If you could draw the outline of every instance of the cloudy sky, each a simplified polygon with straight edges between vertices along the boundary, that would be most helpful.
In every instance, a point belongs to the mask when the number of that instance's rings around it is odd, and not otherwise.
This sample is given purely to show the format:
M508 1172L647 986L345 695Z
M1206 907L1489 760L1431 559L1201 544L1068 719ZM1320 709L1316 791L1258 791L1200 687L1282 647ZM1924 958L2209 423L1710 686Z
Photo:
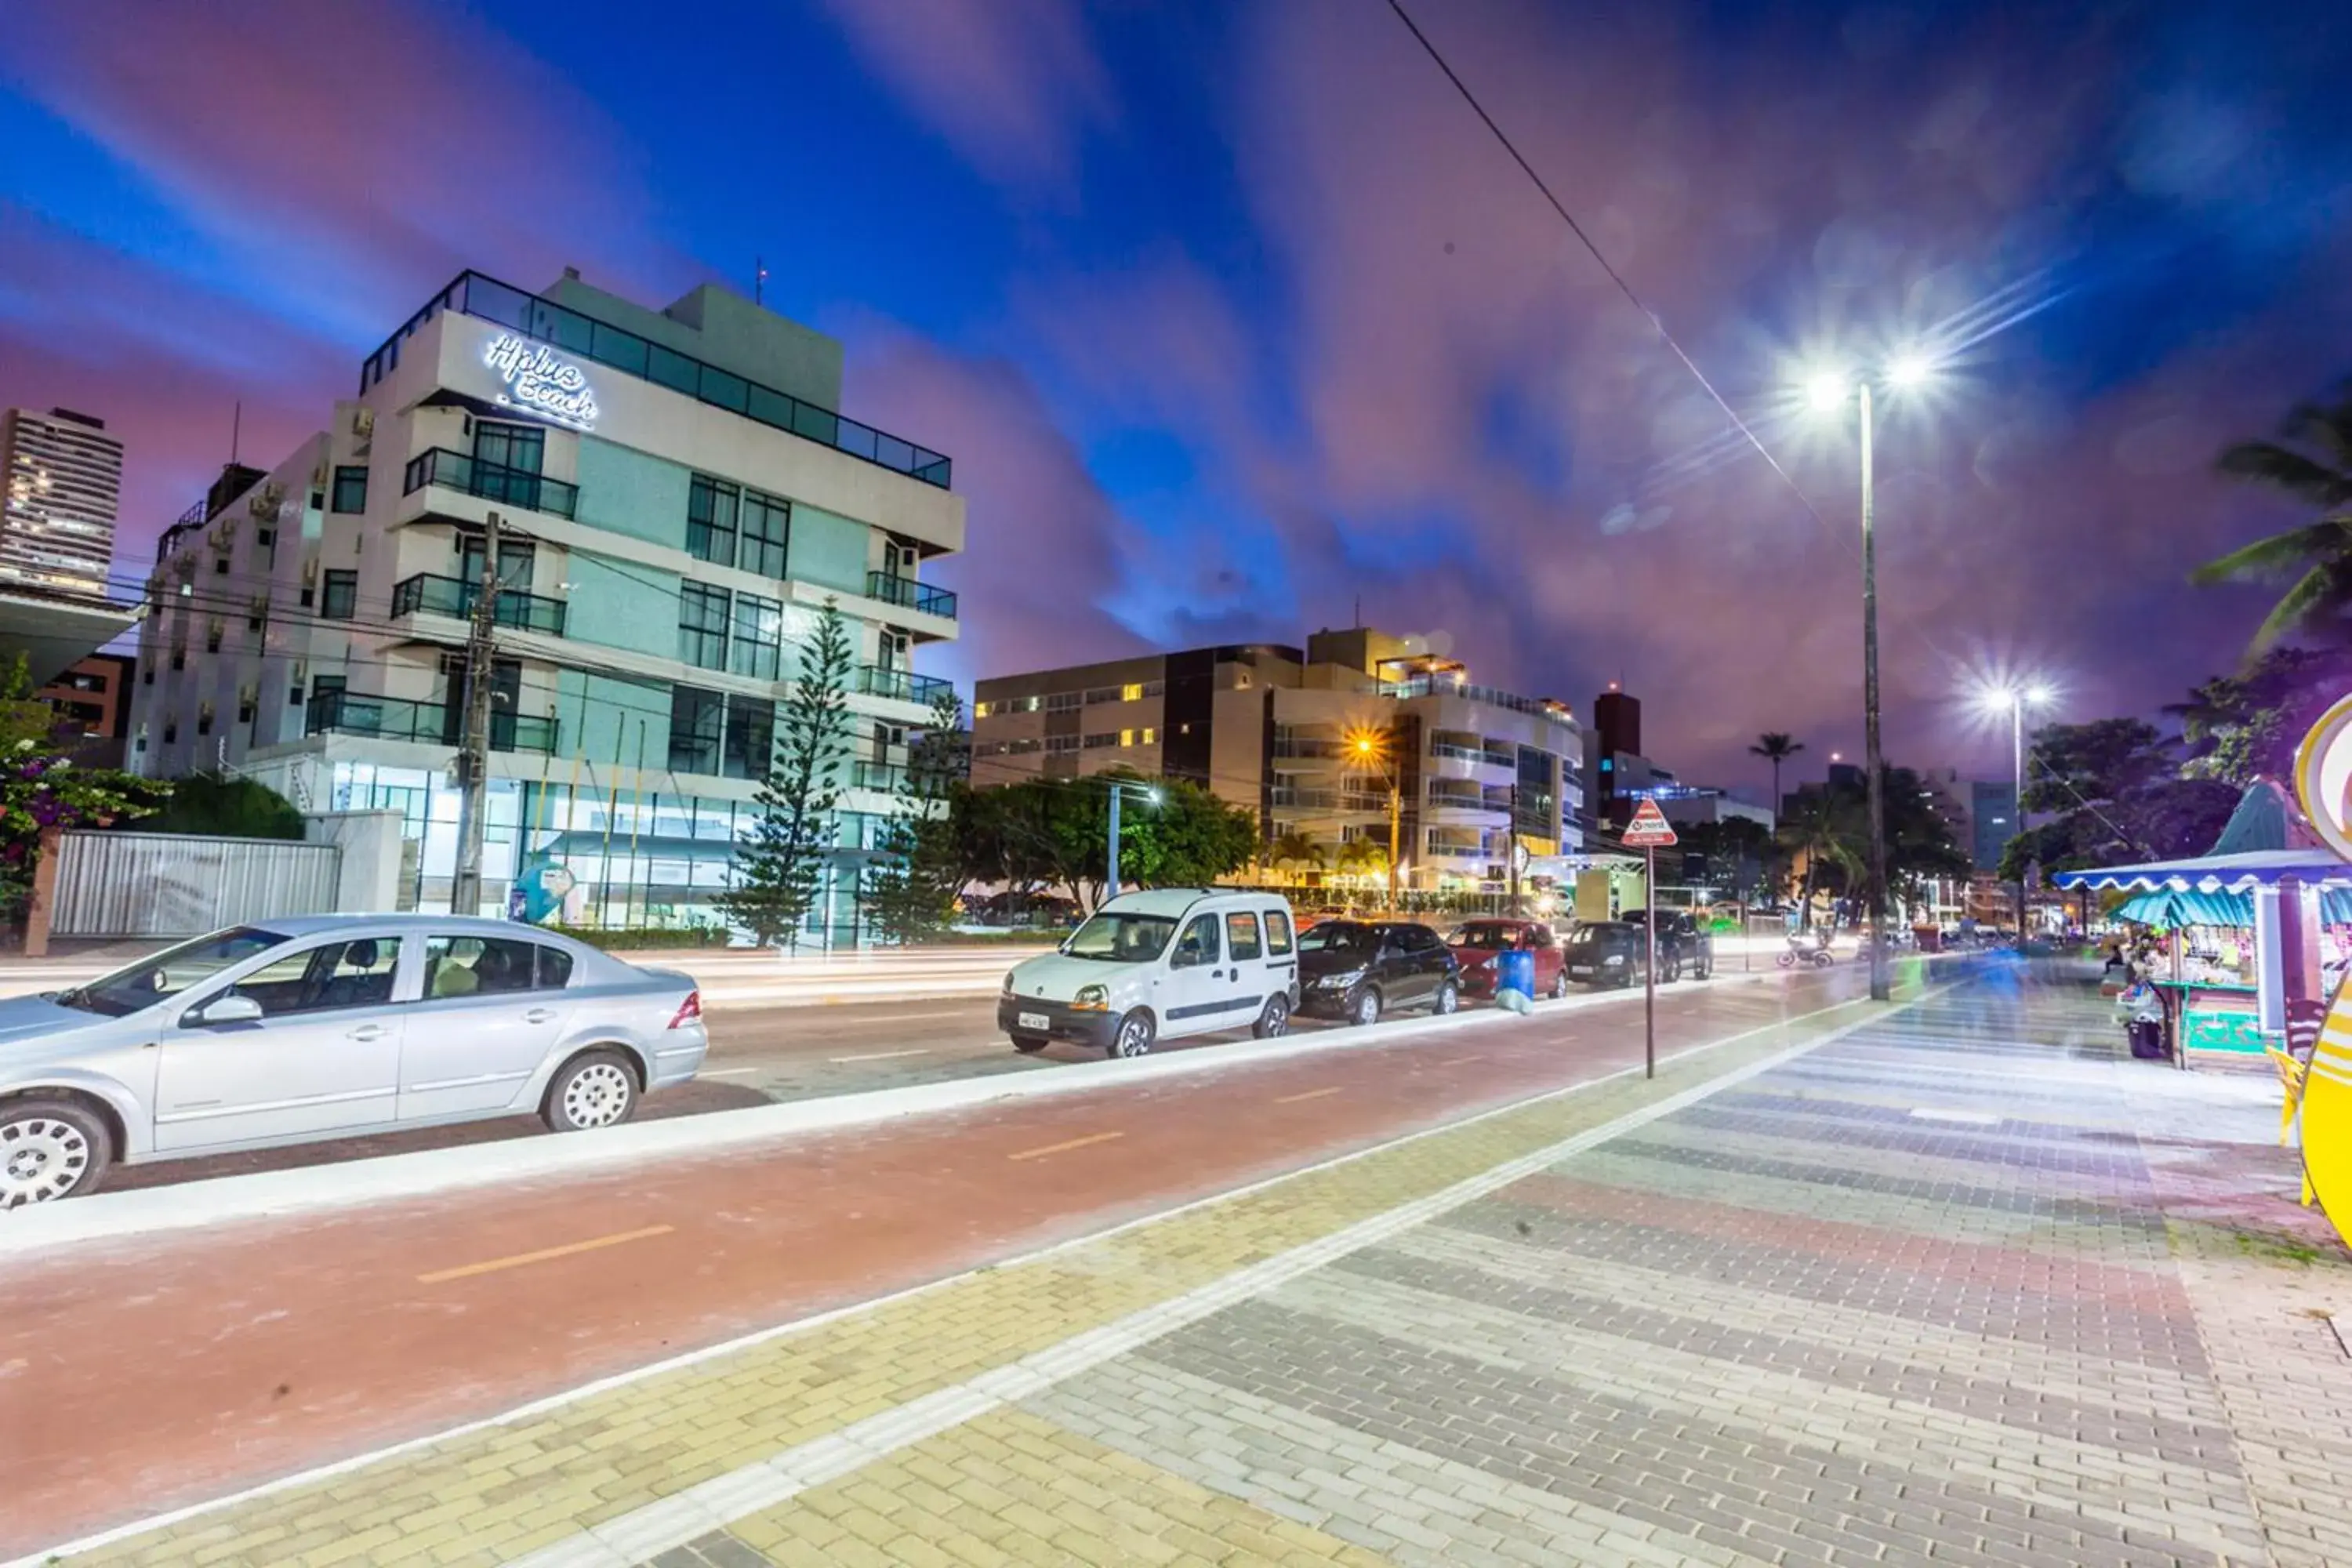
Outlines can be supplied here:
M2210 477L2211 454L2352 371L2352 8L2326 0L1612 6L1409 0L1415 18L1783 471L1776 472L1553 213L1381 0L760 0L660 6L558 0L81 0L21 8L0 33L0 401L102 415L130 443L122 559L135 578L155 536L225 458L237 401L247 457L272 461L320 423L371 348L463 267L538 287L564 267L650 303L767 265L769 303L848 342L847 412L953 456L971 548L938 574L965 594L966 639L935 666L959 678L1221 639L1290 640L1352 618L1445 640L1479 679L1587 705L1613 679L1646 699L1652 752L1692 778L1753 786L1758 730L1793 731L1816 762L1861 741L1855 430L1804 413L1790 389L1823 363L1867 366L1924 341L1947 361L1933 392L1881 406L1878 491L1890 754L1998 772L2006 750L1958 698L1989 673L2052 677L2072 719L2153 708L2231 661L2263 607L2259 591L2190 591L2189 566L2296 514Z

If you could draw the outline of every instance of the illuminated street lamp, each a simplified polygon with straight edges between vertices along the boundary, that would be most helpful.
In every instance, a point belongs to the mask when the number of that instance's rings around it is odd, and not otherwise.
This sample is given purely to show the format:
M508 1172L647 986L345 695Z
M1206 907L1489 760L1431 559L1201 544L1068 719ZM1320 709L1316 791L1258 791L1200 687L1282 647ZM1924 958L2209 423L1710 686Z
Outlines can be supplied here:
M1107 781L1109 784L1108 820L1108 866L1104 899L1106 903L1118 896L1121 837L1120 809L1122 795L1132 790L1149 805L1156 807L1161 803L1162 794L1159 787L1112 777Z
M1389 785L1389 843L1387 873L1389 910L1393 912L1398 905L1399 866L1401 823L1401 787L1389 744L1390 737L1386 731L1360 729L1350 731L1344 741L1350 754L1360 760L1379 763Z
M2047 687L2038 686L1989 688L1980 694L1979 701L1990 713L2008 715L2012 728L2013 771L2013 806L2016 833L2021 835L2026 829L2026 813L2022 798L2025 783L2025 713L2028 707L2045 706L2053 700L2053 694ZM2026 938L2028 890L2025 879L2024 855L2021 854L2016 896L2019 948L2021 954Z
M1861 500L1866 792L1869 835L1866 897L1870 914L1870 996L1881 1002L1891 998L1885 923L1887 880L1881 724L1874 517L1873 442L1874 437L1873 384L1867 376L1850 376L1841 372L1815 374L1804 384L1805 400L1816 414L1841 413L1851 396L1858 401ZM1895 356L1884 374L1891 390L1908 391L1922 385L1934 375L1936 364L1922 353L1908 352Z

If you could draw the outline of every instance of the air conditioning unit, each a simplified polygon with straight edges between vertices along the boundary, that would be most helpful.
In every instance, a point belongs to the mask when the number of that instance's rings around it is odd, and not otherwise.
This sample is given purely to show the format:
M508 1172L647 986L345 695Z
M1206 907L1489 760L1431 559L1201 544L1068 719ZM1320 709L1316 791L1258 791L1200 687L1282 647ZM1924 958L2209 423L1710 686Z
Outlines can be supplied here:
M314 467L310 477L310 483L312 489L323 489L327 486L330 477L330 464L322 458Z
M362 442L371 441L375 421L375 410L362 405L354 408L351 423L351 430L353 437Z
M238 688L238 700L240 705L248 706L257 703L258 694L257 683L247 683Z
M207 532L207 540L216 550L226 551L232 547L236 535L234 520L224 520Z
M300 577L301 583L307 586L313 586L316 583L319 570L317 558L313 556L305 559L302 563Z

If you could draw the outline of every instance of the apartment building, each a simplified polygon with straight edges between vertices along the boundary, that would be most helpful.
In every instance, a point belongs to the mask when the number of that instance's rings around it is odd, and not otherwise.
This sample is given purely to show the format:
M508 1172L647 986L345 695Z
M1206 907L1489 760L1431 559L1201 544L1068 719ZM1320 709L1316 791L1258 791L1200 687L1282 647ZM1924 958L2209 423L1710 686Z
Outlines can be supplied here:
M102 419L60 407L44 413L13 407L0 414L0 589L31 590L92 600L106 600L120 497L123 446L107 432Z
M308 810L398 809L411 847L404 897L421 909L447 907L458 807L451 765L462 726L468 624L481 588L490 516L499 520L486 901L503 908L514 878L560 891L564 917L619 925L714 921L804 645L828 603L846 617L859 659L850 693L855 753L843 773L836 860L812 928L849 921L856 874L940 680L914 672L916 649L957 635L956 595L923 580L925 564L962 547L966 517L945 456L841 416L841 344L712 286L654 311L567 274L541 295L467 272L370 354L329 426L269 470L233 469L160 542L133 696L131 765L155 777L226 766L265 779Z
M124 761L131 686L136 660L119 654L97 653L81 659L34 693L36 699L48 704L57 721L53 733L71 760L83 766L121 768Z
M1258 816L1268 841L1296 832L1321 846L1328 868L1347 841L1369 838L1385 855L1394 786L1402 885L1424 891L1506 882L1513 856L1553 858L1579 850L1583 734L1564 705L1473 684L1465 667L1369 627L1316 632L1303 649L1286 645L1231 645L981 680L975 687L971 780L982 786L1038 777L1076 777L1118 768L1194 781Z

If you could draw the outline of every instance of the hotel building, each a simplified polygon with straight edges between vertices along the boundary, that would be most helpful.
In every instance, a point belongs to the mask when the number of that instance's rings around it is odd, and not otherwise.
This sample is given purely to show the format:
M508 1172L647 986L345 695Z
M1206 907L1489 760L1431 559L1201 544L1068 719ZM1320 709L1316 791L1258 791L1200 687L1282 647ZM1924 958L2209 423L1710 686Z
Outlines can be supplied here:
M945 457L841 415L842 345L717 287L704 286L656 312L567 274L540 295L468 271L435 297L367 360L329 426L269 470L233 469L163 538L149 591L131 721L131 766L154 777L229 767L273 784L307 811L396 809L405 821L404 900L423 910L446 909L457 841L453 762L463 718L468 621L480 591L488 518L499 520L485 905L500 908L519 874L561 900L564 918L618 926L713 921L803 649L824 605L845 616L857 656L848 700L856 731L840 777L839 845L811 930L851 921L856 874L940 681L912 669L917 648L957 635L957 597L923 579L927 563L962 546L966 518Z

